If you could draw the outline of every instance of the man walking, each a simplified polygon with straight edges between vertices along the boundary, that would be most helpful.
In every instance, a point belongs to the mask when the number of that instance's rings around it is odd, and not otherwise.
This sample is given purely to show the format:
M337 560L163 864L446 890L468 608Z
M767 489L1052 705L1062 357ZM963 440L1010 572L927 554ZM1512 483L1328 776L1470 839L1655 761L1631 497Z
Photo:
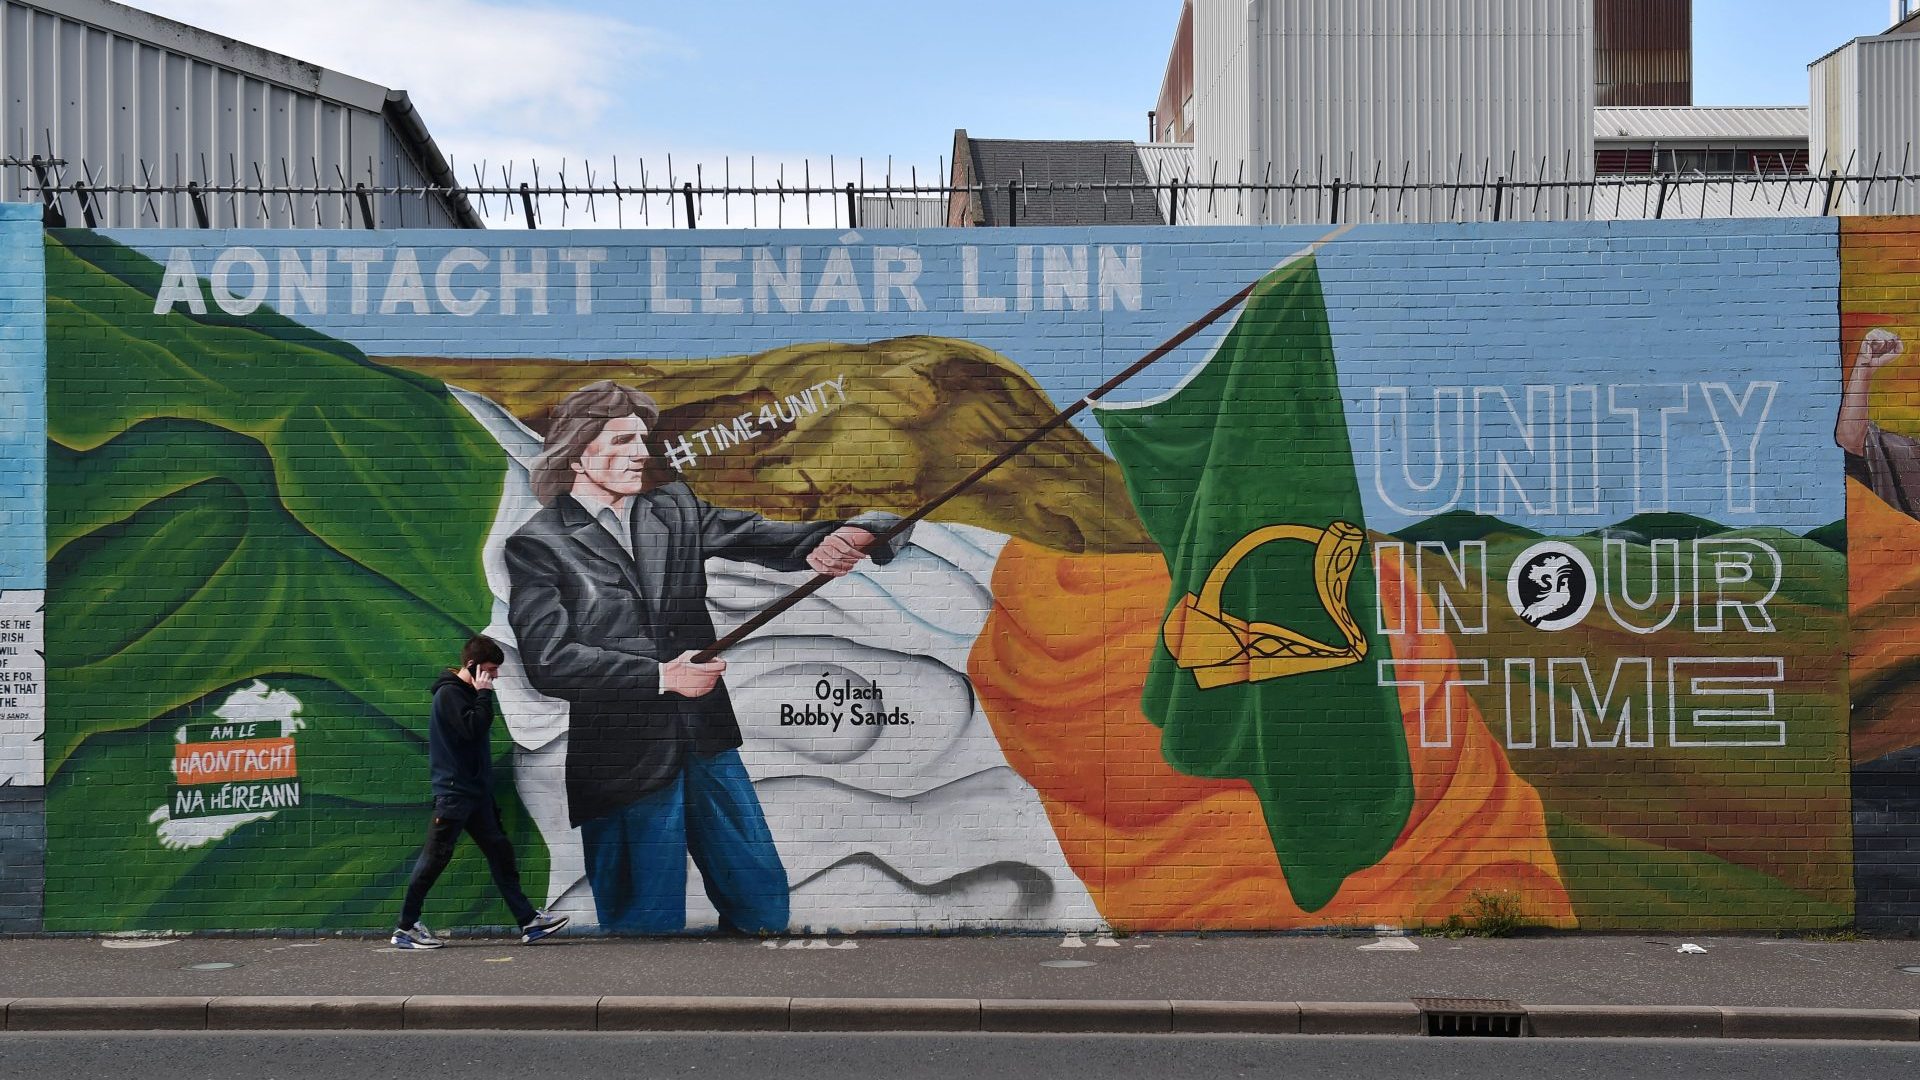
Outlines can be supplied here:
M487 636L473 636L463 648L459 669L444 672L433 686L429 742L433 811L427 841L414 868L391 945L404 949L434 949L445 944L420 921L426 896L450 860L460 832L467 831L487 859L495 884L522 930L521 943L531 944L565 927L568 917L548 914L533 907L520 884L513 847L504 830L492 790L490 730L494 716L493 683L505 655L499 644Z
M600 926L620 932L673 933L685 927L686 862L690 854L725 932L778 933L790 917L788 878L738 750L743 739L724 684L725 661L694 662L693 656L718 638L707 608L706 559L720 557L778 569L844 576L866 557L885 564L906 542L904 535L883 546L875 538L899 518L872 512L847 521L783 522L705 502L655 455L648 443L660 411L649 394L605 380L576 390L556 407L530 482L543 508L507 541L504 554L512 585L508 614L532 686L571 705L565 779L571 821L579 829Z

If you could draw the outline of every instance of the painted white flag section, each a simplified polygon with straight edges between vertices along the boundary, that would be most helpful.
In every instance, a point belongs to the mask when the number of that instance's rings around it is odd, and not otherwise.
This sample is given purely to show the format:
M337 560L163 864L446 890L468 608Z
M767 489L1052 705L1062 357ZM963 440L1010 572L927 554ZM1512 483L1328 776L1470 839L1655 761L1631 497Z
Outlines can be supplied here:
M790 926L797 932L968 926L1095 928L1102 924L1090 895L1068 866L1036 790L1010 767L965 674L968 656L992 607L991 575L1006 537L985 529L922 523L900 555L884 568L870 563L814 594L728 653L726 682L745 741L741 751L792 886ZM504 720L517 745L515 785L549 845L552 907L590 925L595 919L578 831L567 826L564 768L568 706L528 686L507 616L508 582L503 543L538 510L526 468L540 449L539 437L491 400L450 387L461 404L502 444L511 460L501 507L483 555L495 609L488 632L508 653L496 685ZM718 559L708 564L710 613L722 635L811 576ZM689 869L688 926L695 929L717 922L695 869Z

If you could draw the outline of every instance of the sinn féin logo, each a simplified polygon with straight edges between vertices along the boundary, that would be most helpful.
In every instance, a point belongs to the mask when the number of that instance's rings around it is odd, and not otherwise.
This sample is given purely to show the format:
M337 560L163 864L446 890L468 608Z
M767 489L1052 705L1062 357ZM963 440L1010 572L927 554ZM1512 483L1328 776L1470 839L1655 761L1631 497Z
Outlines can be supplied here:
M1543 541L1528 548L1513 562L1508 579L1508 596L1514 610L1530 625L1542 630L1559 631L1579 623L1590 611L1594 602L1595 571L1586 555L1569 544L1557 541Z

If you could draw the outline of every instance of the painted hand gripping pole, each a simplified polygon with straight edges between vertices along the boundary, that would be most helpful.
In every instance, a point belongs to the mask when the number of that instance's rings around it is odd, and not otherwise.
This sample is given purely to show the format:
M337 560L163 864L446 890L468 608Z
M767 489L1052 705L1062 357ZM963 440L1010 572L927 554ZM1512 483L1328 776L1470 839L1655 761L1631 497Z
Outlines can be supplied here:
M324 234L39 231L25 224L1 298L41 317L45 339L6 337L9 415L26 415L47 460L0 491L47 546L6 589L44 589L44 706L0 708L0 762L32 760L0 815L0 917L24 929L376 928L389 918L419 842L426 686L469 632L501 639L504 810L536 902L609 929L1267 928L1438 923L1502 892L1543 925L1782 927L1910 918L1920 856L1906 696L1912 519L1902 501L1908 365L1876 348L1866 376L1841 378L1868 340L1916 341L1909 222L1894 219L1325 230L1176 230L515 236L391 233L351 249ZM621 466L589 445L618 415L566 428L585 391L607 382L653 399L630 457L646 496L601 516L571 478ZM482 866L457 859L433 897L432 925L499 924ZM847 522L871 524L880 555L835 580L808 569L809 549ZM694 698L664 691L662 668L683 650L726 658L725 680ZM45 841L31 848L8 823L31 815ZM1163 343L1117 375L1102 359ZM44 384L44 420L18 396Z

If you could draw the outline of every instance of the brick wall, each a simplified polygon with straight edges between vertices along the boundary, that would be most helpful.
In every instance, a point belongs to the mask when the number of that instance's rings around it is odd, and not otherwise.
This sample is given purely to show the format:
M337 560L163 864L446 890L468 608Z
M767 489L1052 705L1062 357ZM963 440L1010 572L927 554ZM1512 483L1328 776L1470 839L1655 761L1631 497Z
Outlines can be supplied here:
M37 208L0 204L0 933L39 930L44 848L43 750L40 738L44 714L44 666L40 652L40 616L45 578L44 546L46 430L43 260Z
M696 807L687 844L747 868L720 888L728 921L770 931L963 927L1184 929L1440 923L1510 895L1535 922L1564 927L1813 927L1915 918L1914 730L1901 703L1909 657L1900 476L1910 356L1884 368L1864 399L1879 448L1849 457L1834 439L1848 363L1875 328L1920 347L1910 227L1789 220L1262 230L1025 230L983 243L968 233L51 233L46 245L46 466L45 929L379 927L390 921L425 826L427 685L476 631L506 643L494 740L505 817L535 901L611 927L698 932L719 920L695 869L677 894L623 907L589 868L622 844L604 826L734 740L754 797L730 843ZM828 586L727 654L726 698L659 697L656 667L808 580L802 559L837 523L914 508L1247 284L1254 295L1107 399L932 515L893 559ZM571 394L601 379L645 390L659 403L645 440L674 493L608 532L585 510L565 459L546 487L540 454ZM479 859L462 854L432 895L433 925L504 922ZM685 863L671 844L649 874L668 881Z

